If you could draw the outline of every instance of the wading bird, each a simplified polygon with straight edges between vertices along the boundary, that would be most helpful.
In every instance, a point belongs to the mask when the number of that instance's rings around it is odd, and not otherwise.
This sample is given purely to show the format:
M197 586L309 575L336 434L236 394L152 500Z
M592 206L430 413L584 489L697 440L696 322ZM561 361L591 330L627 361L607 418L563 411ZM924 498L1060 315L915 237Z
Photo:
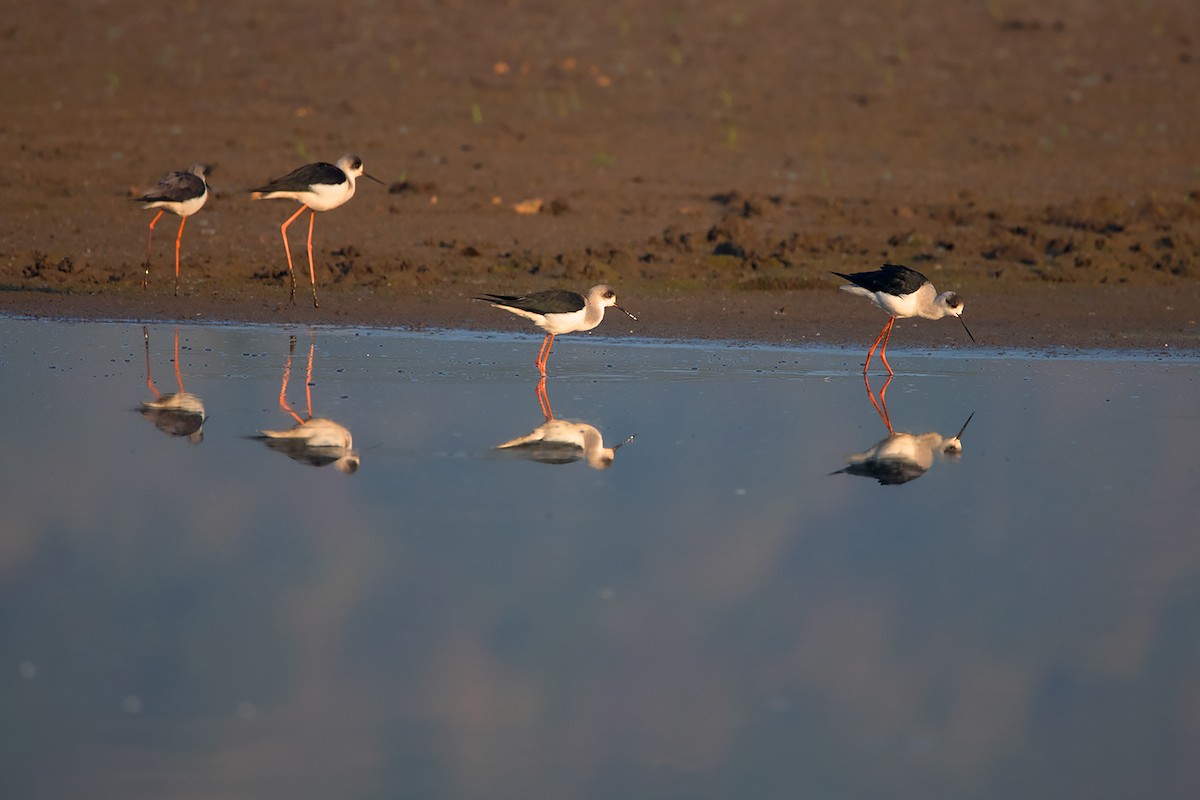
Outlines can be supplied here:
M617 304L615 291L609 285L598 285L591 288L586 297L575 292L564 290L550 290L522 296L487 294L476 298L490 303L494 306L530 320L538 327L545 331L546 335L535 362L542 376L546 376L546 364L555 336L560 334L592 330L603 320L605 308L610 307L618 309L636 321L638 318Z
M891 316L869 351L863 372L866 373L876 348L881 342L880 357L890 376L894 373L886 358L886 348L896 318L920 317L934 320L949 316L958 318L974 343L974 338L962 318L964 302L960 295L952 291L937 294L932 284L924 275L906 266L886 264L880 270L846 274L836 272L832 273L851 282L840 289L864 297Z

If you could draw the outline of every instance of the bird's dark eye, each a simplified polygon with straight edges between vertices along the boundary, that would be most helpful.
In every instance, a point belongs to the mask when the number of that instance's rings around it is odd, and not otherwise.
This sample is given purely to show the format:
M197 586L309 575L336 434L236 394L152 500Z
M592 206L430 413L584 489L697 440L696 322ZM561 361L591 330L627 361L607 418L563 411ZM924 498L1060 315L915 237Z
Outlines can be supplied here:
M363 163L361 159L355 158L352 165L353 169L358 169L362 167Z
M605 299L610 299L615 297L615 292L611 291L609 291L604 294Z

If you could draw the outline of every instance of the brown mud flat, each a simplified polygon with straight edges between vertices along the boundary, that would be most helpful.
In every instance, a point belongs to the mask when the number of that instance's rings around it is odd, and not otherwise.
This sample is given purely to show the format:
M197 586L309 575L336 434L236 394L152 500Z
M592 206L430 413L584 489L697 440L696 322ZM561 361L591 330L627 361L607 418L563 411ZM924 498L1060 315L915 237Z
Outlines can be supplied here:
M853 4L755 2L430 4L402 11L363 3L295 3L271 10L234 4L152 6L116 0L67 14L34 3L12 9L0 36L4 120L0 128L0 310L45 317L301 323L525 330L524 323L470 299L474 294L611 284L640 321L609 319L599 333L789 343L869 343L886 319L862 300L838 292L832 271L860 271L887 262L906 263L966 297L966 318L981 346L1094 347L1200 350L1200 142L1197 138L1200 7L1184 2L1129 3L1099 0L951 4L935 16L885 0ZM296 306L289 305L279 226L294 206L250 200L244 191L307 161L331 160L356 151L386 188L365 181L346 207L317 216L314 240L322 307L310 306L302 217L291 230L299 282ZM181 296L171 295L175 219L157 225L149 289L141 290L149 214L130 200L166 173L197 160L215 165L209 204L188 221L183 240ZM893 344L970 346L957 323L904 322Z

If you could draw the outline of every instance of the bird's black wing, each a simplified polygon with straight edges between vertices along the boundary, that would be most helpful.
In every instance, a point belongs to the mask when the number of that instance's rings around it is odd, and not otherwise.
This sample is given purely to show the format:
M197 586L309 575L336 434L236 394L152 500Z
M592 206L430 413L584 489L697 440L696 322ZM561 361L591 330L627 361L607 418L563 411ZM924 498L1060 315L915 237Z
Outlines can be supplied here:
M542 314L557 313L571 313L579 311L585 307L586 301L583 296L575 292L564 290L550 290L522 296L497 295L491 294L481 296L480 299L529 312Z
M137 199L140 202L183 202L201 196L206 190L205 181L200 177L190 172L171 172L166 176L153 188Z
M282 177L272 181L266 185L249 191L257 193L266 193L282 191L306 191L313 185L329 185L334 186L347 182L346 174L337 166L323 162L319 162L302 166Z
M917 290L929 280L921 273L902 265L886 264L879 270L846 274L836 272L832 273L870 291L899 296L909 294Z

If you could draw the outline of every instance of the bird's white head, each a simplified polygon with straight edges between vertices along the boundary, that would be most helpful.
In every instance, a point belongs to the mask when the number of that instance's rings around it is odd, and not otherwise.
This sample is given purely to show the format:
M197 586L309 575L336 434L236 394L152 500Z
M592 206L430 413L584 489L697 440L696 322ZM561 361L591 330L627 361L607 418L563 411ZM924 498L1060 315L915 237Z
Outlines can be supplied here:
M360 156L353 154L347 154L338 159L336 166L344 172L349 178L354 179L364 174L364 167L363 162Z
M206 178L210 171L210 166L202 163L194 163L189 167L188 172L198 177L207 184Z
M965 307L965 303L960 295L953 291L946 291L936 297L934 303L934 308L943 316L951 316L959 319L972 342L975 342L974 338L962 317Z
M362 158L355 154L347 154L338 159L335 165L346 174L352 187L357 177L364 177L377 183L384 184L380 180L366 173Z
M618 305L615 290L609 285L601 284L591 288L588 293L587 304L601 308L614 307L636 321L637 319L634 315Z
M965 306L963 299L957 292L951 291L947 291L942 293L935 298L935 306L942 310L944 316L950 316L961 317Z

